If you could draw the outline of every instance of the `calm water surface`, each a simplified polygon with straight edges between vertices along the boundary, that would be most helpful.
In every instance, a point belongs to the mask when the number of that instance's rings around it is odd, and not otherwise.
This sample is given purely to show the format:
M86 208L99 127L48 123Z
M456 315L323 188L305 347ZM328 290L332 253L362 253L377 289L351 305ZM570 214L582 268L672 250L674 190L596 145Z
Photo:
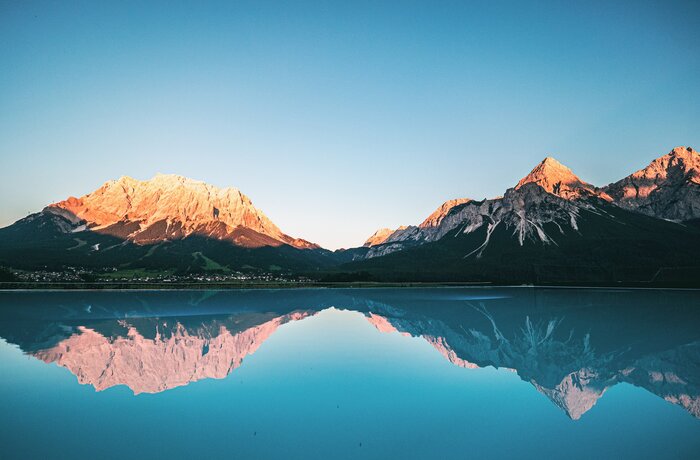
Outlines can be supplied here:
M700 291L683 291L498 288L435 288L427 289L338 289L160 292L0 292L0 458L319 458L700 458Z

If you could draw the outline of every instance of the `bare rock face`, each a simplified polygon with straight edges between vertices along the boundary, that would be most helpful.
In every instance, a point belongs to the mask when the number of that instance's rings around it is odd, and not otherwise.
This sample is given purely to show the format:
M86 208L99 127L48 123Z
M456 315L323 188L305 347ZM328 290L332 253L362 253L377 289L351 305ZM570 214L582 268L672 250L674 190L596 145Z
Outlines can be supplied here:
M84 224L86 229L116 236L141 244L180 239L193 235L222 240L229 240L239 245L249 247L289 245L299 248L314 248L318 246L303 240L293 238L285 234L259 210L255 207L248 197L235 188L218 188L202 182L175 175L159 175L149 180L142 181L127 177L107 182L97 190L79 198L72 197L47 207L43 212L62 216L77 225Z
M448 200L439 207L420 224L418 228L434 228L438 227L449 213L454 207L462 204L471 202L472 200L468 198L458 198L456 199Z
M647 167L636 172L615 183L609 185L603 188L614 200L617 205L623 208L643 213L654 217L678 221L700 218L700 154L690 147L676 147L669 153L651 162Z
M541 162L526 176L519 181L515 188L517 190L527 184L533 183L538 185L549 193L568 200L580 198L589 195L598 195L609 200L607 196L596 190L595 186L583 181L577 176L570 169L551 157L547 157Z
M446 202L419 225L407 227L384 233L369 244L370 250L361 256L367 258L379 257L415 246L436 241L455 232L466 234L485 229L485 238L481 246L466 256L479 258L490 243L490 236L495 229L505 230L522 246L528 242L547 245L557 243L557 239L579 231L579 222L583 212L605 215L604 205L613 204L629 211L636 211L658 218L681 221L700 218L700 154L689 147L678 147L668 154L652 162L649 166L616 183L603 188L598 188L582 180L567 167L551 157L546 158L501 197L479 201L460 199Z
M381 256L413 246L439 240L455 230L467 234L486 226L486 238L483 245L467 257L480 257L489 242L490 235L497 228L507 228L522 247L527 241L545 244L556 243L556 235L548 233L543 228L549 224L555 224L562 234L569 230L578 231L577 221L582 209L593 210L589 202L590 198L613 201L605 192L583 181L568 168L553 158L547 157L502 197L480 201L464 198L447 201L423 221L420 225L401 228L379 239L374 240L364 257L369 258Z
M469 234L485 227L486 235L483 244L472 253L465 256L479 258L490 242L490 236L496 228L505 228L522 247L527 241L539 244L556 244L556 240L559 236L571 231L578 231L577 223L583 210L596 212L594 208L587 200L567 199L548 192L536 183L525 183L516 189L509 189L503 197L479 202L468 200L454 206L438 219L432 220L435 225L410 226L389 236L383 244L374 246L366 253L365 258L381 256L413 246L439 240L449 233ZM556 233L544 229L552 224L558 229Z
M441 205L432 213L418 226L401 226L396 229L383 228L378 230L371 236L367 239L363 245L365 247L372 247L381 245L387 243L406 240L421 234L421 230L438 228L444 219L454 207L466 203L473 201L468 198L457 198L445 202Z
M376 246L382 244L393 234L397 231L407 227L399 227L398 229L382 228L378 230L373 234L364 242L363 247L369 247Z
M578 231L577 223L582 210L592 210L591 205L583 201L570 201L549 193L536 184L528 183L517 189L509 189L502 198L467 205L457 210L443 221L439 237L456 230L463 234L471 233L486 225L486 237L483 245L467 256L480 257L490 242L489 237L497 227L504 227L518 243L521 247L527 242L546 244L556 244L557 237L571 231ZM552 224L559 230L555 233L545 229Z
M404 248L404 243L408 241L413 242L422 242L427 241L427 235L438 233L443 221L455 207L473 201L468 198L457 198L445 202L441 205L432 213L418 226L401 226L394 230L385 228L379 230L368 239L363 246L373 248L363 257L370 258L388 254Z

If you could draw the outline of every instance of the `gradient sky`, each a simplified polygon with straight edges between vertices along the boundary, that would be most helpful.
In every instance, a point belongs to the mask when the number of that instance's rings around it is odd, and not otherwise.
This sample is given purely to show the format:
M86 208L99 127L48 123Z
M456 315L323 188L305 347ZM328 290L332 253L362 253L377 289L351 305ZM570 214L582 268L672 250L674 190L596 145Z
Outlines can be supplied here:
M51 202L92 191L107 180L125 175L145 180L158 172L180 174L217 185L238 187L285 232L334 248L358 245L378 227L418 223L444 200L457 197L485 198L500 195L548 154L556 157L584 179L600 186L618 179L678 145L700 146L700 2L377 2L209 2L37 2L0 0L0 226L5 226Z

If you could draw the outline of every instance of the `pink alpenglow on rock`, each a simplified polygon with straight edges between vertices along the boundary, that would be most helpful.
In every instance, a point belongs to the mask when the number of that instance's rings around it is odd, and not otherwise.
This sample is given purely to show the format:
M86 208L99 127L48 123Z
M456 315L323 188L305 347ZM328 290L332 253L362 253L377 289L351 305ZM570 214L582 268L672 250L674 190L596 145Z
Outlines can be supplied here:
M77 224L84 221L87 229L123 238L139 244L147 244L180 239L194 235L220 240L228 240L245 247L276 246L287 244L297 248L318 248L315 244L286 235L261 211L255 207L250 199L236 188L218 188L203 182L176 175L159 174L149 180L143 181L125 177L107 182L97 190L79 198L72 197L47 207L44 211L62 216Z
M604 189L615 201L618 205L626 209L637 211L652 216L671 220L682 221L700 218L700 154L691 147L676 147L669 153L652 161L648 166L612 184L608 185Z
M81 327L77 333L50 348L32 354L46 363L54 362L73 373L81 384L89 384L99 391L118 385L127 385L135 394L146 393L157 393L204 379L222 379L240 366L244 358L252 354L283 324L310 316L308 312L295 312L290 314L272 318L267 321L234 334L222 326L213 337L209 337L192 334L178 323L171 336L165 337L159 333L153 338L146 338L126 322L121 322L128 331L126 336L113 338L107 337L91 329Z
M553 194L565 199L574 199L589 195L596 195L610 202L610 197L599 191L592 185L583 181L568 168L552 157L547 157L541 162L526 176L519 181L515 188L516 190L522 187L526 184L533 183L538 185L551 194Z
M388 228L381 228L374 233L364 242L363 247L370 247L382 244L397 230Z

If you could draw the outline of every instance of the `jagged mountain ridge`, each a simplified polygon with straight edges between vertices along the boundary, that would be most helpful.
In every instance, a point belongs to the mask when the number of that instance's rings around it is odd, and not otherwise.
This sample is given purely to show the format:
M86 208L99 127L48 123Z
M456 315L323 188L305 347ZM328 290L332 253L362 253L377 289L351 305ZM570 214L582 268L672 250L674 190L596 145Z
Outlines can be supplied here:
M518 181L513 189L518 190L527 184L536 184L551 194L570 201L597 197L626 209L641 212L654 217L682 221L700 218L700 155L690 147L676 147L669 153L655 160L647 167L615 183L599 188L582 180L570 169L552 157L547 157L542 161L528 174ZM373 238L371 246L410 239L430 241L426 234L417 236L416 226L402 226L390 233L385 229L381 229L382 238ZM417 229L438 227L444 218L457 206L475 200L460 198L445 202L420 224ZM503 197L485 200L491 202ZM646 185L639 184L646 181Z
M473 201L468 198L459 198L446 201L432 213L418 226L401 226L395 229L385 228L379 229L364 242L363 247L369 247L376 246L394 241L402 241L422 230L425 231L439 227L443 219L448 215L450 210L456 206Z
M59 270L67 266L101 269L109 267L125 270L147 270L163 272L186 273L240 271L314 271L333 263L327 252L313 243L286 235L237 188L220 189L202 182L175 175L159 175L149 180L142 181L126 177L106 183L95 191L79 198L72 197L49 206L0 230L0 265L23 269L45 268Z
M593 238L602 243L606 232L609 240L622 233L626 226L647 241L653 251L657 251L655 240L668 240L671 235L691 244L694 238L691 225L681 227L642 219L634 215L638 210L635 206L621 202L618 193L611 187L600 189L582 180L568 168L549 156L539 164L502 197L480 201L464 200L453 206L442 206L434 215L441 211L440 218L431 226L410 226L394 232L386 237L383 243L373 244L366 252L353 255L355 262L372 259L429 244L440 244L444 249L432 251L443 261L451 260L453 265L464 265L464 260L487 258L491 246L498 245L498 252L510 251L517 257L521 257L525 246L537 246L543 254L559 252L556 257L561 265L571 263L562 258L577 256L562 249L569 244L586 244L583 240ZM692 148L677 148L654 163L656 171L668 167L673 170L662 178L683 176L685 181L678 186L679 180L674 181L673 196L679 196L679 187L688 199L673 206L689 210L683 216L692 218L696 216L694 201L696 170L693 165L700 160L700 156ZM405 272L427 271L419 266L429 255L427 250L421 254L410 252L416 262L412 268L408 263L409 255L400 261L395 258L383 264ZM622 237L615 244L628 255L630 265L639 258L634 253L642 249L643 241L633 247ZM383 262L373 262L369 265L360 263L348 265L351 270L372 270ZM661 194L667 182L661 181L653 193ZM679 264L692 264L693 260L680 255ZM448 235L463 241L462 245L444 239ZM535 253L531 252L529 262L521 258L521 262L533 263ZM605 262L608 255L604 253L602 257L604 264L614 265L611 261ZM507 265L513 258L501 255L507 261L502 265ZM457 254L447 252L447 247L457 250ZM654 227L654 231L644 231L645 226ZM683 174L672 171L682 168ZM583 221L596 223L582 225ZM669 251L671 245L663 244Z
M700 154L690 147L677 147L667 154L653 161L646 167L612 184L608 185L602 189L613 198L616 204L626 209L637 211L655 217L678 221L684 221L700 218Z
M502 197L480 201L463 198L446 201L418 226L404 226L390 233L383 229L381 239L373 235L372 242L368 247L386 245L372 249L365 254L365 259L385 255L415 245L438 240L463 222L467 232L475 229L484 223L484 219L496 212L503 214L502 209L518 209L517 217L506 218L506 225L518 227L518 237L521 244L524 238L535 232L545 243L550 239L542 232L541 227L529 219L522 218L525 202L529 197L541 202L538 192L533 191L532 184L536 185L548 193L569 201L593 197L597 197L610 202L610 197L593 186L583 181L568 168L551 157L547 157ZM564 214L574 215L573 206L564 205L568 209ZM501 221L500 217L492 217L494 227ZM521 199L517 198L517 192L524 188ZM575 229L575 221L571 219L570 223Z
M409 242L428 241L428 238L434 238L440 233L436 231L440 228L443 221L449 214L452 209L460 205L473 201L468 198L459 198L446 201L441 205L432 213L418 226L401 226L394 230L386 228L379 230L368 239L363 246L371 249L361 255L367 258L376 257L393 251L392 248L401 247ZM381 249L375 249L373 248L381 245ZM398 246L391 245L398 242Z
M589 270L586 281L607 280L650 281L664 274L698 266L696 245L700 209L696 201L698 194L698 153L689 147L679 147L623 181L601 188L590 185L552 157L546 158L501 197L479 201L465 198L446 201L418 225L380 230L361 247L332 253L302 239L287 236L236 188L221 189L180 176L162 174L144 182L126 177L106 183L95 192L58 202L0 231L0 265L15 269L60 268L68 266L166 270L175 272L241 270L296 272L332 280L335 274L364 272L371 278L399 280L465 281L546 282L551 273L562 274L582 266ZM415 251L400 259L376 260L408 250ZM640 180L654 180L639 193ZM546 278L539 275L541 265L548 265ZM578 276L563 276L560 281L578 281ZM619 267L627 274L619 278ZM683 226L666 220L685 222ZM693 275L680 273L688 280Z
M384 255L417 245L438 241L449 233L458 230L463 234L469 234L485 227L486 235L482 245L474 250L473 255L477 258L481 257L484 249L488 246L492 232L500 226L510 232L521 246L527 241L538 242L548 244L555 241L555 235L543 228L549 224L556 225L562 235L566 230L578 231L577 221L583 209L594 212L594 206L586 201L567 201L549 193L534 183L526 183L515 189L509 189L502 198L479 201L469 200L449 208L434 226L407 227L405 230L396 232L386 239L383 244L372 247L365 257L370 258Z
M406 226L402 226L396 229L384 228L379 229L374 233L363 243L363 247L370 247L385 243L388 238L397 231L402 230L406 228Z
M293 238L285 234L261 211L255 207L250 199L236 188L218 188L203 182L176 175L159 174L149 180L142 181L127 177L108 182L95 191L78 198L72 197L47 207L41 212L59 215L77 226L73 231L89 230L120 237L139 244L154 243L196 235L219 240L229 240L238 245L249 247L286 244L299 248L318 248L318 246L304 240ZM257 232L257 237L251 237L251 232L244 233L241 229Z
M541 162L526 176L521 179L514 188L517 190L527 184L535 183L549 193L568 200L594 195L599 195L594 186L581 180L571 169L565 166L552 157L547 157Z

